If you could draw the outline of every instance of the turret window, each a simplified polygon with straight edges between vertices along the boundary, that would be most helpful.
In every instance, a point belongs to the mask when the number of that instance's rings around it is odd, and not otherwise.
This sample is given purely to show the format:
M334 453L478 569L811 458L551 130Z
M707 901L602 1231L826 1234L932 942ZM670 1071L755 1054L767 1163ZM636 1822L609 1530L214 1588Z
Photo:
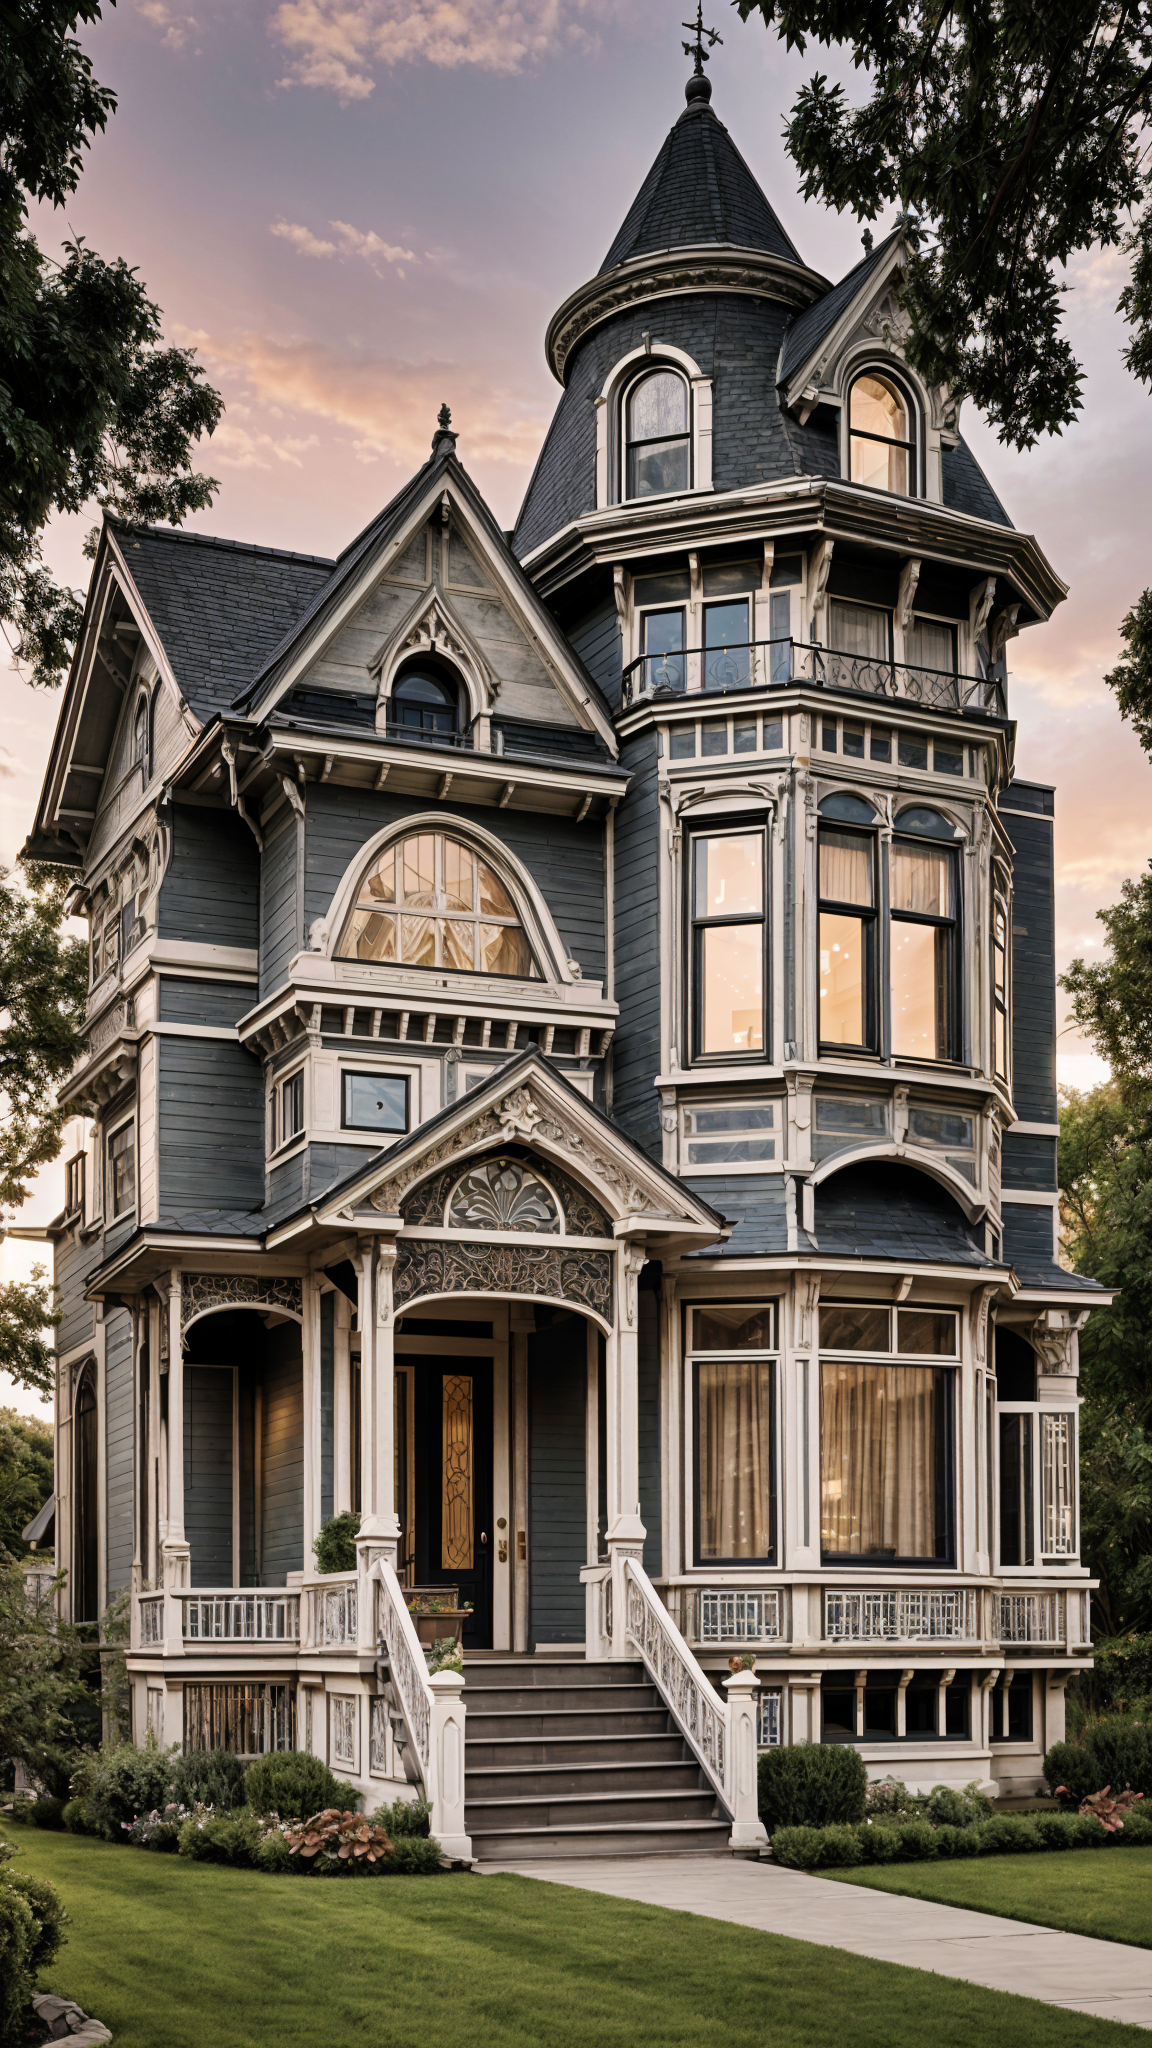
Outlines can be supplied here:
M387 848L364 877L338 947L339 956L418 967L539 978L539 971L511 896L493 869L463 842L444 833L421 831Z
M957 884L954 849L913 840L893 841L890 870L892 1050L896 1057L942 1060L952 1057Z
M875 951L876 925L875 846L873 835L821 826L819 841L819 1036L822 1043L871 1049L875 1046Z
M712 1058L763 1053L766 931L765 902L765 832L761 829L747 831L701 834L692 841L692 910L693 1042L696 1057Z
M912 410L902 390L894 381L870 371L853 381L849 398L849 473L852 482L902 495L916 494L916 448Z
M624 495L630 499L687 490L690 486L690 403L687 382L677 371L657 368L640 377L630 388L624 406Z

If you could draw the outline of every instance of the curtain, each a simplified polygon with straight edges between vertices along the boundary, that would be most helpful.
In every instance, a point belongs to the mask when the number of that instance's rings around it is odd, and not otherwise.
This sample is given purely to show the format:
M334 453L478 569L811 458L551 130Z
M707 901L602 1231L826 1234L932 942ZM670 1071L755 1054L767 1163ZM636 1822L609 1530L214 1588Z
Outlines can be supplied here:
M825 901L866 905L872 904L872 841L850 834L833 831L825 827L820 831L819 848L819 895Z
M916 619L907 633L906 642L907 660L911 665L949 673L955 671L955 643L954 630L951 626L928 620Z
M890 653L890 612L854 603L844 603L831 600L830 605L830 645L834 650L848 655L883 661L888 660ZM887 462L887 451L881 451L882 459Z
M823 1551L836 1555L932 1558L939 1556L937 1464L944 1419L945 1374L937 1368L822 1362L821 1522Z
M951 896L952 854L944 848L896 843L892 847L891 866L891 909L897 913L903 911L941 917L951 916Z
M771 1453L772 1367L767 1361L717 1359L698 1362L699 1549L701 1559L763 1559L771 1553Z

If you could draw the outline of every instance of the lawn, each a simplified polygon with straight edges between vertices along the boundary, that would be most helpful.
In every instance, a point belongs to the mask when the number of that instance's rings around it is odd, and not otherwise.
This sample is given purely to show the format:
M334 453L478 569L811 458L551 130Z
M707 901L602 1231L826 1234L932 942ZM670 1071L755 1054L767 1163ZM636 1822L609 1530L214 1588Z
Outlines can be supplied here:
M53 1878L73 1919L66 1945L46 1982L76 1998L113 2030L117 2048L457 2048L693 2048L720 2038L727 2048L869 2048L976 2048L989 2039L1011 2040L1014 2048L1118 2048L1118 2025L930 1975L711 1921L509 1876L328 1881L235 1872L79 1838L20 1830L16 1865ZM1147 2047L1147 2033L1133 2026L1126 2034Z
M1054 1853L1037 1853L821 1872L820 1876L898 1894L922 1898L1110 1940L1152 1947L1152 1847L1111 1848Z

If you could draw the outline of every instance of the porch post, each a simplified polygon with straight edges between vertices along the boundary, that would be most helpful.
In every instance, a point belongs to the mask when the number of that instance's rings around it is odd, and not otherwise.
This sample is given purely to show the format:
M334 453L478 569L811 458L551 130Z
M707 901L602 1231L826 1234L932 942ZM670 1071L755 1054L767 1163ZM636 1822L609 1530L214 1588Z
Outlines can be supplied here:
M168 1280L166 1309L168 1338L167 1499L167 1526L163 1546L163 1584L167 1589L188 1586L190 1577L190 1552L184 1534L184 1442L182 1334L181 1327L182 1277L179 1269L172 1269Z
M320 1358L320 1274L312 1271L304 1280L302 1294L303 1495L304 1527L303 1568L310 1573L315 1567L312 1545L319 1531L321 1515L321 1381Z
M628 1657L625 1565L628 1556L641 1562L646 1531L640 1518L639 1497L638 1312L638 1280L648 1254L643 1244L625 1240L618 1248L614 1327L606 1346L607 1469L607 1546L611 1580L611 1617L609 1654L614 1660Z
M358 1318L361 1337L361 1519L357 1545L358 1579L358 1648L364 1652L376 1648L375 1589L370 1575L373 1564L383 1557L396 1568L401 1533L395 1509L394 1448L394 1327L392 1277L396 1256L395 1240L360 1240Z

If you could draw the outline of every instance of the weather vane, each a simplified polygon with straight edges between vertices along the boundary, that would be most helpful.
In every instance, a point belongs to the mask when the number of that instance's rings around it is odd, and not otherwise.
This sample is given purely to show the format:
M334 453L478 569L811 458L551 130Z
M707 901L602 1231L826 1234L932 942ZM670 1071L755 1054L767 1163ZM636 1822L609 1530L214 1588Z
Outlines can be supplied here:
M717 44L722 44L723 38L713 29L704 27L702 17L702 0L698 0L696 22L683 22L681 26L693 32L694 41L683 43L684 53L694 58L694 76L703 77L703 65L708 61L711 48ZM706 38L708 48L703 47Z

